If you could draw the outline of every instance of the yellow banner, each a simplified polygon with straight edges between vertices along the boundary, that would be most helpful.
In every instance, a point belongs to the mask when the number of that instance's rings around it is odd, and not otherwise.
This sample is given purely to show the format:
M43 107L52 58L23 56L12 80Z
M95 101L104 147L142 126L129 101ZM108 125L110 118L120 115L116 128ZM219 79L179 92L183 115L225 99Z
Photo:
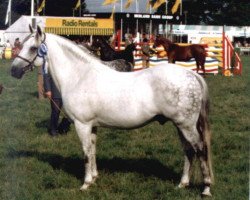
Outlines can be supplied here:
M133 0L127 0L126 5L125 3L125 8L128 9L131 5L133 2Z
M40 6L37 10L38 13L42 11L45 6L45 0L43 0L43 1Z
M81 4L81 0L78 0L78 1L74 9L75 9L75 10L79 8Z
M157 9L159 7L164 3L167 1L164 0L156 0L156 1L153 6L153 9Z
M46 21L45 27L45 31L46 33L50 33L62 35L112 35L114 32L114 26L113 19L107 18L109 19L95 19L75 18L47 18Z
M117 2L117 0L105 0L102 5L105 6L106 5L113 4Z
M46 28L52 27L54 28L58 27L63 28L103 28L107 29L109 28L113 29L114 27L113 19L87 19L81 18L83 19L75 18L47 18L46 21Z
M176 13L178 9L181 2L181 0L176 0L174 5L173 6L171 10L172 14Z

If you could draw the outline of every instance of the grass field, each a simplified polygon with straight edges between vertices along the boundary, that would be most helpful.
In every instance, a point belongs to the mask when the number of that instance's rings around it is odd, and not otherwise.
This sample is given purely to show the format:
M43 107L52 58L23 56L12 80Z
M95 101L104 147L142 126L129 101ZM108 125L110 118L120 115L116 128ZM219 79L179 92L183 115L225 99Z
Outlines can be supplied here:
M136 200L169 199L186 200L201 199L201 180L198 165L193 173L192 184L188 189L176 189L181 176L183 164L183 154L176 130L172 124L168 123L163 126L154 123L140 129L127 131L108 129L99 129L97 148L97 162L99 170L99 177L94 185L87 192L80 192L79 188L82 184L84 175L83 164L83 153L73 125L68 135L51 138L47 133L47 127L50 111L48 100L37 100L37 71L27 74L21 81L11 77L9 73L11 61L0 60L0 81L6 88L0 96L0 200L78 200L83 199L90 200L101 199L114 200L127 199ZM243 75L234 77L208 76L206 80L209 86L211 101L211 113L210 118L213 136L212 145L215 180L215 184L212 188L213 197L210 199L221 200L245 200L249 198L249 176L250 102L250 57L243 57Z

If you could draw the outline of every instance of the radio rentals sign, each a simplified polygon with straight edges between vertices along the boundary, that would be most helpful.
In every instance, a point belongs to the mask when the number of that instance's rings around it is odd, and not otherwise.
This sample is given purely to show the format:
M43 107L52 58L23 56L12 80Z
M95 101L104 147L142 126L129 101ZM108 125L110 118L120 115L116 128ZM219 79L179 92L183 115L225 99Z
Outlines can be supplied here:
M45 32L58 34L61 35L112 35L114 31L114 26L113 19L105 19L85 18L46 18L45 28Z

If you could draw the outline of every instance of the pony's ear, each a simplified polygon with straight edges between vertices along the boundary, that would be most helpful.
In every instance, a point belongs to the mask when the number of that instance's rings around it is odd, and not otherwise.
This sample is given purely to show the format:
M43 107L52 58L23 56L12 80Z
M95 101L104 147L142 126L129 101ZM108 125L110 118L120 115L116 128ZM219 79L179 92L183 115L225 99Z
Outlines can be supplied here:
M42 39L42 31L40 26L37 26L37 30L36 35L35 37L37 41L41 41Z
M31 35L34 31L30 24L29 25L29 28Z
M37 27L37 32L39 36L42 36L42 31L40 26L38 24Z

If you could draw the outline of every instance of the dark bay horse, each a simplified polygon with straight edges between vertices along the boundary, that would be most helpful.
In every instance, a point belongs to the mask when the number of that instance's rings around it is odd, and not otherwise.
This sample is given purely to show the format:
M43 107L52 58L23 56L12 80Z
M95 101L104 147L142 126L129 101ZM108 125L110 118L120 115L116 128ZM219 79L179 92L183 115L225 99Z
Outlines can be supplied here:
M102 38L100 37L93 41L92 47L95 48L100 48L100 56L101 60L105 61L109 61L119 59L123 59L130 63L134 66L134 58L133 51L136 50L136 44L133 43L129 45L124 49L126 50L116 51Z
M169 40L163 37L157 37L154 44L155 47L162 45L167 53L169 63L175 63L175 61L188 61L192 58L194 58L195 59L197 68L196 67L197 74L201 66L201 68L205 77L205 66L204 68L206 57L206 52L205 48L201 45L197 44L193 44L186 46L181 46L177 44L175 44Z
M115 59L117 60L105 61L102 60L102 63L106 65L112 69L117 70L115 71L125 72L129 72L133 71L133 67L132 63L125 61L127 60L121 59ZM93 48L87 44L80 44L82 45L77 45L85 51L89 51L90 54L98 58L100 58L99 57L95 49L96 48Z

